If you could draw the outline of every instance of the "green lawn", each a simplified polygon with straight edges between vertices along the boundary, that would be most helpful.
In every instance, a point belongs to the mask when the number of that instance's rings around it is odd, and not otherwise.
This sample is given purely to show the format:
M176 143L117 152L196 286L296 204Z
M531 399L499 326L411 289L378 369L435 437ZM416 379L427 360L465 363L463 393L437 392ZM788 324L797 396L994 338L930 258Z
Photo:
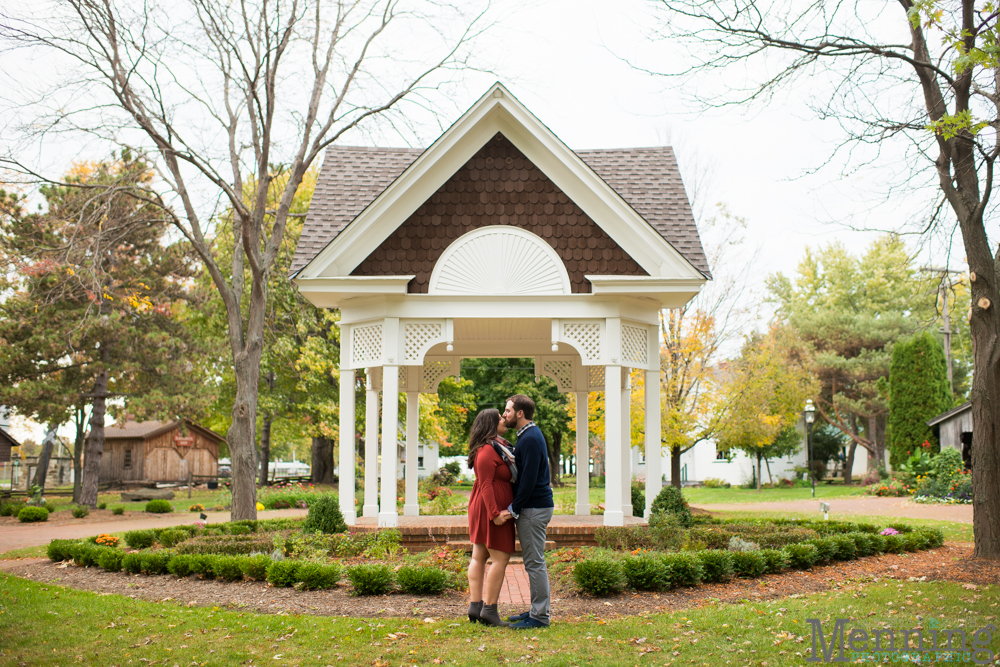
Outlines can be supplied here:
M271 664L276 665L472 665L538 662L549 665L640 665L644 664L709 665L803 665L812 645L810 618L821 619L827 641L833 631L831 618L852 618L850 628L892 627L898 629L920 626L930 611L943 628L964 627L969 634L995 620L1000 602L1000 590L995 586L971 592L954 583L875 581L844 583L830 592L767 602L748 602L736 605L711 603L700 608L610 620L561 621L557 615L552 629L521 633L470 625L458 614L450 618L370 619L257 614L217 608L186 608L174 602L151 603L114 595L102 595L0 575L0 665L134 664L199 665ZM1000 638L994 632L987 650L1000 653Z

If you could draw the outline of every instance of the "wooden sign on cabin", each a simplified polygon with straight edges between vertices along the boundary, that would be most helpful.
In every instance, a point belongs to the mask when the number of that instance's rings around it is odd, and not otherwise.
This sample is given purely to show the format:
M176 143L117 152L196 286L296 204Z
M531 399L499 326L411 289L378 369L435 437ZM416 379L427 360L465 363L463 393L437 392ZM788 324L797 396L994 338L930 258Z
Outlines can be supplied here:
M195 439L193 436L186 437L182 437L178 435L175 435L174 438L175 445L179 447L190 447L194 445Z

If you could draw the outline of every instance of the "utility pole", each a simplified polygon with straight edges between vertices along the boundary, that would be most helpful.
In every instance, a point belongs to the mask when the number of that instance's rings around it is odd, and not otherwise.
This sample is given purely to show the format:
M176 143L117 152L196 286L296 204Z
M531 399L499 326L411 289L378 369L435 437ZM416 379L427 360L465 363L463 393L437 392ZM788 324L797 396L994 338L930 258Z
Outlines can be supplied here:
M938 297L943 300L942 308L943 326L940 331L943 335L943 344L946 357L947 373L950 391L954 392L953 379L950 320L948 298L948 290L962 282L962 278L951 279L948 274L962 274L962 271L938 267L923 267L922 271L937 273L941 276L936 292L936 301Z

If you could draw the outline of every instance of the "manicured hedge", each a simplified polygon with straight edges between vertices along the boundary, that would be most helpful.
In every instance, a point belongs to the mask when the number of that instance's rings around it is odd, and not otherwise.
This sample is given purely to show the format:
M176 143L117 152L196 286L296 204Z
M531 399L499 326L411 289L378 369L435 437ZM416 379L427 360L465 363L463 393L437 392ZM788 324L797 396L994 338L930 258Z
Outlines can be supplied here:
M415 595L438 595L451 585L451 577L448 572L434 567L402 567L396 573L396 579L399 587L402 592Z
M374 563L369 563L347 568L346 574L353 587L355 595L382 595L388 593L392 588L394 581L393 570L386 565Z
M32 522L40 522L47 521L50 512L45 507L25 506L19 510L17 517L19 521L23 523Z
M620 592L626 583L622 565L619 561L606 557L597 557L588 559L576 564L573 569L573 576L576 583L582 590L593 595L602 596Z

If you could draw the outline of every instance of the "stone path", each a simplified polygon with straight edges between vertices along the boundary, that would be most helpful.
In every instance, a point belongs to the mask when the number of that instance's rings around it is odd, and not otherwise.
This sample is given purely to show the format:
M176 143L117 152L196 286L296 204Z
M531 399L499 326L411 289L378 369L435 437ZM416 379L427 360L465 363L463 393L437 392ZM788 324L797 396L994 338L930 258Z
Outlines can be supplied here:
M504 582L499 595L499 603L516 607L523 606L523 611L530 607L530 591L528 578L522 563L510 563L506 569Z
M929 519L965 523L972 523L972 505L962 505L917 504L906 498L860 497L823 499L830 504L830 519L836 519L843 515L862 516L882 516ZM716 504L700 504L692 506L709 511L792 512L816 513L817 517L822 518L819 508L821 500L805 500L750 503Z
M107 533L190 524L200 520L197 513L148 514L140 512L131 512L114 521L95 522L63 523L52 525L45 523L3 525L0 529L0 552L34 546L48 545L52 539L76 539ZM306 516L307 510L302 509L258 511L258 519L300 517ZM212 512L208 514L207 523L227 522L230 518L230 512Z

